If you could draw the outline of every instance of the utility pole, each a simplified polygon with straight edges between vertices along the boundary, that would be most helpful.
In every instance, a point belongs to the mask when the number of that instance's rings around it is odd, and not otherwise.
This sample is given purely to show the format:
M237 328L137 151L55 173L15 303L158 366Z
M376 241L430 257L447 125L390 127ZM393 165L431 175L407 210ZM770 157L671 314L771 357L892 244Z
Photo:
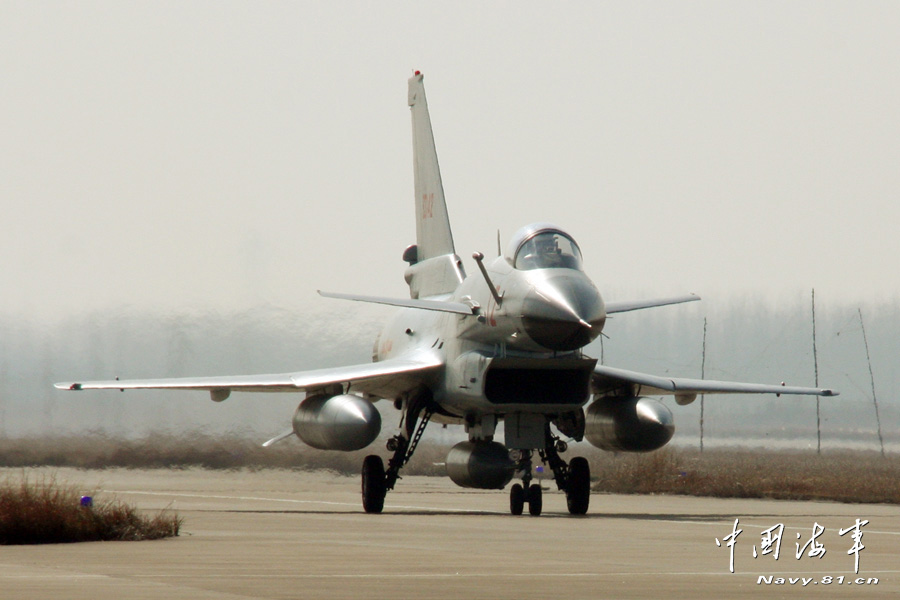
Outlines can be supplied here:
M816 330L815 307L815 292L812 288L812 338L814 365L815 385L818 389L819 381L817 359ZM817 431L817 454L821 454L821 430L820 407L820 397L816 395L816 409Z
M705 378L706 341L707 333L707 320L705 316L704 320L703 333L702 350L701 373L701 379ZM699 422L700 428L700 452L703 452L704 417L704 405L705 395L701 393L700 400L700 418Z
M875 389L874 377L870 357L869 349L861 311L861 308L858 308L858 312L860 321L870 377L873 401L876 418L878 435L882 457L885 457L884 445Z

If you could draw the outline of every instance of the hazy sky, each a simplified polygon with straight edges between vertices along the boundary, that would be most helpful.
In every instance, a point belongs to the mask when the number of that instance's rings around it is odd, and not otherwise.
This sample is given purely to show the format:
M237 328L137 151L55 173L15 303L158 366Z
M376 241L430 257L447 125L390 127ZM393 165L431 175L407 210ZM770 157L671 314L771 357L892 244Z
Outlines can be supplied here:
M290 307L339 301L318 299L315 289L404 296L402 249L414 241L411 136L405 84L415 68L423 71L457 250L473 273L472 251L494 254L498 227L505 246L513 231L532 221L551 221L572 232L583 248L589 273L610 299L633 293L700 293L708 302L750 294L774 299L815 289L824 303L900 299L900 34L900 2L465 2L446 5L426 2L0 2L0 291L0 313L52 315L125 306L229 310L267 304Z

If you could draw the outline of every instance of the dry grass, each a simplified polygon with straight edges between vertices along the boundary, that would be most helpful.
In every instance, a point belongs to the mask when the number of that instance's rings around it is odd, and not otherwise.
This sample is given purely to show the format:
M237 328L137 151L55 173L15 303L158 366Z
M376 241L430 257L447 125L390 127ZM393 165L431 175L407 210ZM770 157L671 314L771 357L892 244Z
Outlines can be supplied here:
M156 539L178 535L182 521L177 515L164 511L153 517L146 517L133 507L118 501L95 502L92 507L82 507L80 501L82 494L75 486L60 484L53 479L32 482L23 476L18 482L10 479L0 484L0 545L62 543L92 541L126 541Z
M298 470L328 470L342 474L358 474L365 456L374 452L387 456L383 441L378 441L368 448L354 452L323 451L310 448L298 440L290 439L268 448L262 448L259 440L236 434L214 436L195 432L181 435L153 434L137 439L119 439L100 434L74 436L15 438L0 438L0 467L54 466L87 469L124 468L145 469L165 468L172 469L201 468L223 470L278 468ZM423 443L403 472L412 475L444 475L443 462L449 448Z
M724 497L834 500L843 502L900 503L900 456L893 454L883 457L876 452L848 451L828 451L820 455L807 451L770 451L755 449L711 449L701 453L696 450L671 448L647 454L607 453L579 443L564 458L582 454L590 460L595 492L675 494ZM346 475L358 476L364 456L372 452L388 457L381 441L362 451L347 453L314 450L293 439L268 448L261 448L258 440L239 435L219 436L192 433L183 435L154 434L138 440L123 440L100 435L14 439L0 439L0 467L61 466L87 469L120 468L161 468L256 469L327 470ZM439 444L423 442L402 475L443 476L447 473L443 464L449 448Z
M823 453L749 450L708 450L702 453L696 450L665 449L649 454L607 456L591 462L595 478L594 490L613 493L681 494L688 495L739 498L764 498L802 500L828 500L856 503L900 503L900 457L893 455L883 457L876 452L840 451Z

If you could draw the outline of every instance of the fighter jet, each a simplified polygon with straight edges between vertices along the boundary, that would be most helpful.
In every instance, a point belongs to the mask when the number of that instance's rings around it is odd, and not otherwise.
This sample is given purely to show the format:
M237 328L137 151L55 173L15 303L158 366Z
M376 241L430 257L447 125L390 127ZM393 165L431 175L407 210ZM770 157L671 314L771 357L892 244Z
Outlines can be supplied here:
M266 442L267 446L294 435L313 448L351 452L370 446L381 434L381 415L373 403L384 398L399 412L399 433L387 440L388 466L378 453L365 457L362 467L362 506L367 513L382 513L387 492L393 489L429 422L463 425L468 438L452 447L445 461L449 478L462 487L503 490L516 476L522 480L510 487L509 503L512 514L542 513L542 487L532 481L536 460L549 468L571 514L586 514L590 499L590 466L584 457L563 460L569 440L586 441L606 451L649 452L667 445L675 432L672 411L654 397L672 395L680 406L692 402L698 394L746 393L836 395L831 389L673 378L606 366L584 353L583 348L601 335L608 315L698 300L695 295L631 302L605 302L588 276L579 246L565 230L548 223L527 224L514 235L504 254L488 262L480 252L473 255L478 271L468 276L454 246L421 72L408 80L408 101L412 116L416 226L416 243L403 251L409 299L322 292L322 296L400 307L374 342L373 363L282 374L56 383L63 390L136 389L205 390L219 403L235 392L305 393L293 416L291 430ZM502 443L497 428L502 423Z

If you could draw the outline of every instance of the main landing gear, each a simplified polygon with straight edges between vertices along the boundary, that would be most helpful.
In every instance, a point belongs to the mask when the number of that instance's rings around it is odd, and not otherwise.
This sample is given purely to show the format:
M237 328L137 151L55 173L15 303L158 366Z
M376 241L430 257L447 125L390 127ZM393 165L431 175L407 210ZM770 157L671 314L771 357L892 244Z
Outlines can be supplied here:
M362 471L362 499L365 513L382 513L387 490L392 490L399 477L399 471L411 458L433 413L433 405L429 398L417 397L409 402L405 417L405 426L402 432L388 440L387 449L393 452L386 470L382 458L377 455L369 455L364 459ZM420 412L423 416L416 427Z
M362 497L364 510L368 513L381 513L383 509L385 497L387 492L385 467L382 458L377 455L369 455L364 460L362 470Z
M540 460L549 466L553 472L558 489L565 491L569 513L575 515L587 514L590 498L590 469L587 460L582 457L575 457L568 464L558 455L567 449L566 443L551 433L549 423L545 429L545 447L539 451ZM515 483L510 490L510 512L514 515L521 515L524 510L524 504L528 502L530 515L539 516L542 510L542 497L540 484L531 484L532 476L532 450L523 450L516 465L516 472L522 472L522 484Z

